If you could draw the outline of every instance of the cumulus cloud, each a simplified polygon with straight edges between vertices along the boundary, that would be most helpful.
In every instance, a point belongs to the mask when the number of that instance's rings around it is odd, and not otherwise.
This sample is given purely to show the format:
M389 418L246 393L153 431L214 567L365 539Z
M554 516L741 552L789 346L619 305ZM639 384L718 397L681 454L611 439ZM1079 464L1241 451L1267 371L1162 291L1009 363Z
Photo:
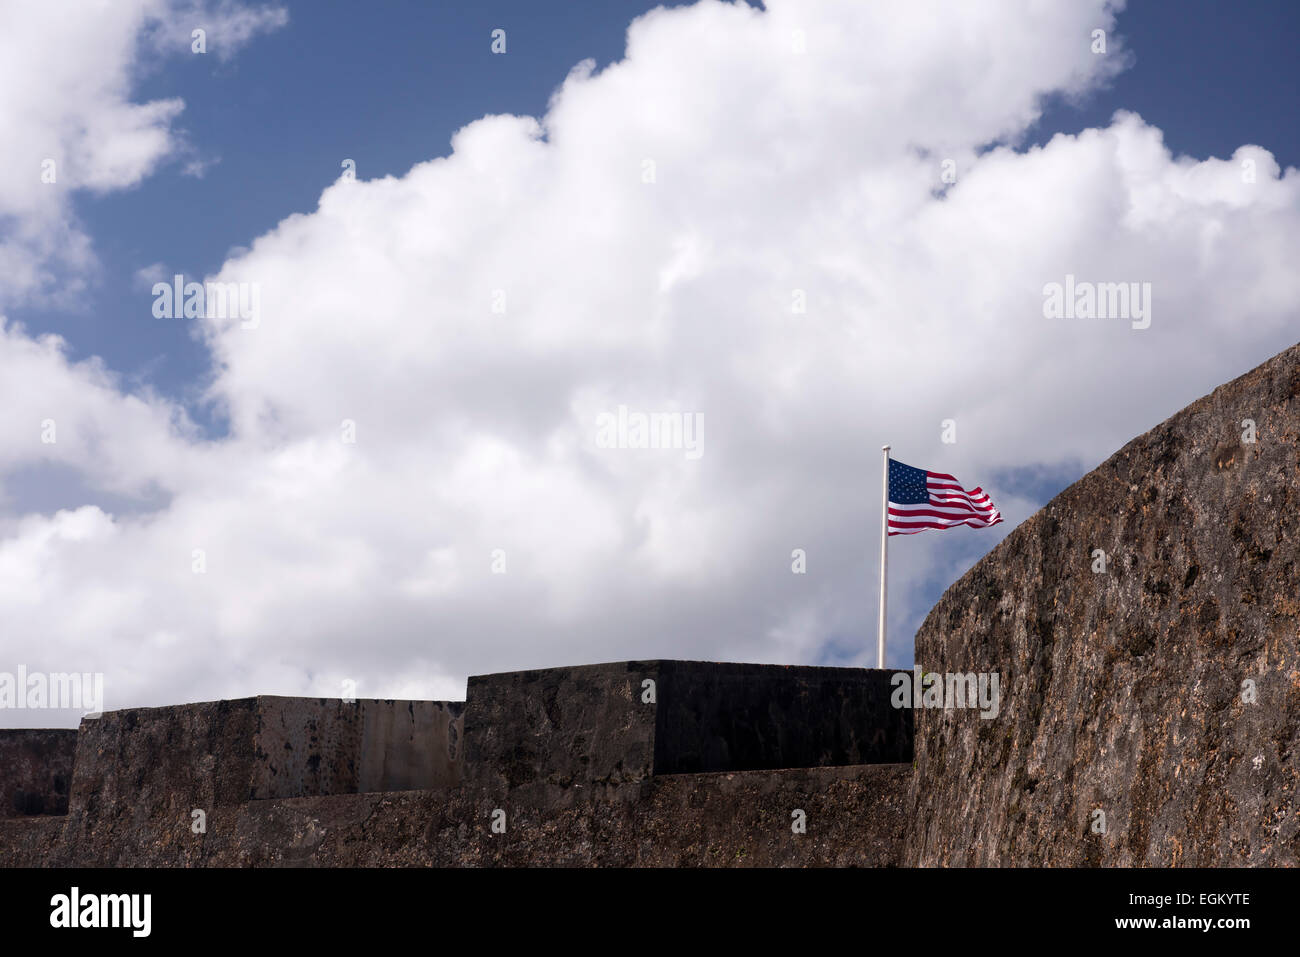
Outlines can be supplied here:
M0 308L39 297L62 305L74 301L92 279L96 261L90 241L73 213L73 197L80 191L99 193L132 187L170 158L187 151L183 134L173 125L185 106L178 97L133 103L130 90L137 75L162 55L190 54L190 25L207 25L215 50L227 57L257 34L285 24L288 15L278 7L251 7L228 0L116 0L112 3L48 3L7 0L0 4Z
M215 366L207 398L231 425L220 440L197 435L183 411L152 395L129 395L97 364L68 365L56 340L35 342L11 327L0 342L18 409L0 435L0 469L79 468L88 498L59 511L12 511L0 537L0 629L31 669L105 671L108 707L271 692L337 695L348 678L362 696L460 696L466 673L642 657L870 664L874 640L880 444L892 441L896 458L985 485L1009 520L994 529L895 539L891 554L891 664L911 662L911 631L936 583L950 580L1043 502L993 477L1076 462L1089 467L1191 399L1289 344L1300 290L1300 177L1251 144L1226 159L1177 158L1136 114L1027 150L1017 146L1049 95L1085 96L1124 63L1111 5L772 3L764 11L714 2L652 12L631 24L625 58L601 71L580 64L558 88L544 117L488 116L455 133L452 154L378 181L341 180L324 191L317 211L290 217L227 260L212 281L257 287L257 323L219 316L196 322ZM1044 317L1044 286L1066 279L1152 284L1152 323ZM701 450L606 447L597 424L617 410L702 417ZM116 510L99 493L152 498L157 508ZM40 422L59 421L59 445L40 443ZM1110 55L1090 52L1096 28L1111 34ZM942 420L956 420L957 443L940 442ZM807 574L791 574L793 550L806 551Z

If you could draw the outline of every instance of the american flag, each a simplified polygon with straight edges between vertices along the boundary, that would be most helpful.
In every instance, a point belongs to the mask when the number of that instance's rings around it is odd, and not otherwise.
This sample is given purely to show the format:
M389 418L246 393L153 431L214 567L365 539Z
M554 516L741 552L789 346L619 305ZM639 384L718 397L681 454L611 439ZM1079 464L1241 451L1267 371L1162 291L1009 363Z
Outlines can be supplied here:
M966 491L952 475L924 470L890 459L888 476L888 535L914 534L927 529L942 529L964 524L976 528L987 527L1002 522L1002 516L980 487Z

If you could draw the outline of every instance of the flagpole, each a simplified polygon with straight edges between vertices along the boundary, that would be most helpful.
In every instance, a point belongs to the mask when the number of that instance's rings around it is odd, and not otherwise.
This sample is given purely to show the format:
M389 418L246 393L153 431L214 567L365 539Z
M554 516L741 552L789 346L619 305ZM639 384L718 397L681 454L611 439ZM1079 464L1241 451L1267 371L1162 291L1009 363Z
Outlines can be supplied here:
M878 637L878 668L884 669L886 653L887 577L888 504L890 446L885 444L882 448L883 458L882 485L882 513Z

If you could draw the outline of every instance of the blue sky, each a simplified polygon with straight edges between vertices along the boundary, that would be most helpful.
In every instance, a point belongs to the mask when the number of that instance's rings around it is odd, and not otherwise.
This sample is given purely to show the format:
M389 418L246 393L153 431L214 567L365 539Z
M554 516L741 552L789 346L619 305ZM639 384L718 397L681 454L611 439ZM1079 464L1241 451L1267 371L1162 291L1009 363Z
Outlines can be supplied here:
M0 599L3 652L36 668L104 671L120 705L256 693L331 694L348 678L372 696L455 696L467 673L649 656L868 665L874 643L879 445L890 440L899 459L988 488L1008 519L995 529L928 534L891 546L891 664L910 664L911 635L942 590L1024 518L1135 435L1296 340L1300 166L1300 5L1081 1L1042 9L954 3L944 15L844 2L737 10L717 3L660 11L628 28L651 4L131 1L72 32L33 6L0 49L0 123L8 124L11 175L49 154L65 163L59 194L0 179L0 398L0 563L16 583ZM155 318L146 268L261 284L268 324L248 334L214 324ZM1158 308L1151 328L1045 321L1040 290L1067 272L1100 281L1150 281ZM707 451L698 461L592 446L593 416L624 405L703 412ZM58 281L34 293L5 251L17 249ZM937 162L953 156L961 175L951 190L936 190ZM63 72L35 88L22 56ZM209 53L189 53L189 29L209 25ZM159 111L145 125L167 140L140 137L132 109ZM495 319L485 303L508 287L509 317ZM939 442L941 418L960 422L958 444ZM480 120L498 114L546 119L545 139L524 120ZM807 576L791 575L791 549L808 550ZM1108 27L1106 55L1087 49L1096 26ZM59 421L59 443L37 441L44 421ZM358 184L338 183L343 160L355 160ZM507 576L488 571L498 548L511 559ZM64 337L63 355L37 344L45 332ZM340 421L358 423L358 441L339 440ZM61 256L87 235L93 256ZM506 54L490 51L495 28L506 30ZM789 307L792 290L807 295L807 315Z

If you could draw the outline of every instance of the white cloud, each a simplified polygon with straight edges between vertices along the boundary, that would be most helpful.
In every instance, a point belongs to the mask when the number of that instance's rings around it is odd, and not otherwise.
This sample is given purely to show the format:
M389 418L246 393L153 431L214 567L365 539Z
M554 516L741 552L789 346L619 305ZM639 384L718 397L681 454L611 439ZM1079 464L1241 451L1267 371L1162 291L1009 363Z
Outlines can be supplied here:
M289 21L287 9L276 5L250 5L240 0L169 0L154 4L144 28L145 43L152 49L163 55L189 54L196 51L196 31L202 31L204 53L214 55L225 62L258 35L285 26Z
M108 707L255 693L340 693L343 678L357 679L359 695L459 695L466 673L637 657L815 661L831 638L873 652L880 445L890 439L897 458L986 486L1009 520L995 530L894 539L891 598L895 622L914 621L923 578L949 579L1039 504L999 490L990 477L1017 466L1099 460L1191 399L1289 344L1300 294L1300 177L1254 145L1225 160L1175 159L1137 115L1026 151L983 144L1018 141L1048 93L1079 95L1110 78L1121 59L1090 53L1090 31L1115 27L1104 5L771 3L767 12L715 3L649 13L630 28L627 58L601 72L574 70L542 118L489 116L456 133L452 156L418 165L402 178L339 182L323 193L318 211L291 217L228 260L216 279L260 285L260 324L204 323L217 372L209 397L230 412L230 436L204 441L160 398L124 396L110 375L10 329L0 344L18 407L0 435L0 469L75 464L95 487L123 495L159 490L166 504L147 514L116 514L101 505L11 517L0 538L0 564L18 577L0 611L6 654L27 654L29 668L105 670ZM1137 332L1122 320L1045 320L1042 287L1065 277L1153 284L1153 325ZM619 407L703 414L706 454L598 448L596 416ZM42 447L38 423L53 414L68 424L69 445ZM942 160L954 159L959 180L940 196ZM910 657L910 635L894 631L892 660ZM940 421L958 420L958 444L940 443ZM790 574L793 548L807 549L808 574ZM1256 160L1256 182L1242 182L1243 159Z
M34 298L65 304L75 301L94 277L95 256L71 203L78 191L100 193L134 186L172 157L193 152L174 125L185 104L176 97L137 103L131 100L132 81L159 55L190 55L189 28L183 45L174 42L179 29L196 18L207 24L214 47L227 57L256 34L283 25L288 15L279 7L252 8L230 0L202 3L189 0L115 0L111 3L49 3L3 0L0 8L0 308ZM202 160L190 159L192 169L202 170ZM150 51L148 59L139 58L142 45Z

